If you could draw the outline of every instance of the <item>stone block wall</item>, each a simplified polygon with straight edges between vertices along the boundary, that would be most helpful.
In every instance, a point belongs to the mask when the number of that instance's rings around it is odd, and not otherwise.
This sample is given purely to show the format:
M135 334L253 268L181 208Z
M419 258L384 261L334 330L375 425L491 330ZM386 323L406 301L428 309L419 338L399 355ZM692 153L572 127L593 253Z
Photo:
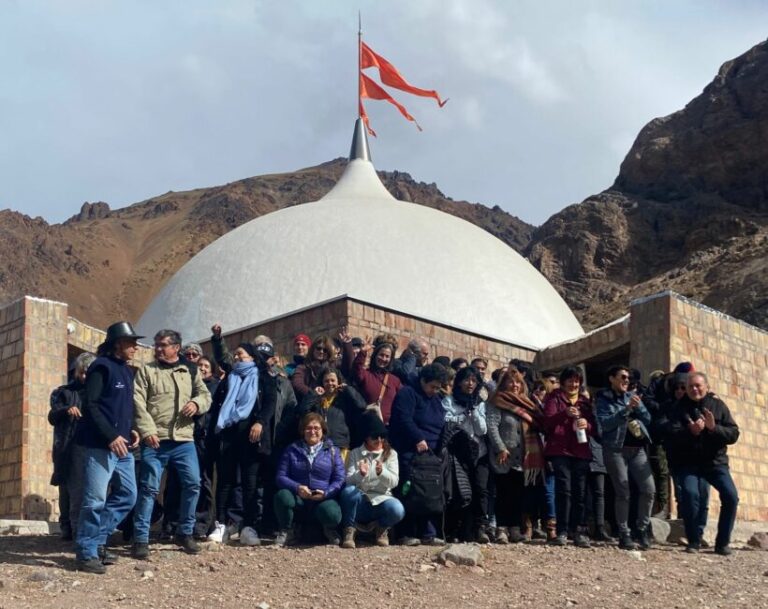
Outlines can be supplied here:
M25 302L22 298L0 309L0 420L2 424L0 428L0 517L18 516L22 511L22 494L21 489L22 471L22 448L24 377L24 334Z
M730 466L740 497L738 519L768 521L768 333L737 319L675 294L662 296L669 310L669 361L672 366L681 361L691 361L697 370L707 373L711 390L718 394L727 404L740 428L740 437L737 443L729 448ZM717 510L717 493L713 492L712 507Z
M327 334L332 338L336 337L340 328L346 325L351 336L370 337L383 333L391 333L399 339L399 349L403 349L412 337L424 336L430 344L432 357L443 355L453 358L461 356L471 360L474 356L485 356L489 361L489 370L503 365L513 358L532 361L536 351L511 345L503 342L472 334L450 327L385 309L360 301L344 297L312 308L227 334L227 328L223 329L228 347L232 349L241 342L252 340L257 335L263 334L270 337L283 361L290 361L294 336L302 331L314 339L321 334ZM207 341L203 344L206 352L211 353Z

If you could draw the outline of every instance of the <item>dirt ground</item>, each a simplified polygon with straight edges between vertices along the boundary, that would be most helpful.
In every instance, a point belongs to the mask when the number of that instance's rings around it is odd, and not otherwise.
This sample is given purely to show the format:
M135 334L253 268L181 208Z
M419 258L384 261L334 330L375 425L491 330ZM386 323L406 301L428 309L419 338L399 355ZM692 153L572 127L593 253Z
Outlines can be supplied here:
M284 608L461 608L592 608L667 608L768 607L768 552L741 548L725 559L708 551L689 556L678 546L657 546L646 553L632 553L606 546L583 550L530 544L483 546L483 567L441 566L432 560L440 548L426 547L407 548L396 546L382 549L366 546L351 550L329 547L278 548L271 546L248 548L236 545L206 544L205 552L191 557L170 545L155 544L149 562L130 559L127 546L115 548L121 560L104 575L90 575L75 571L71 545L51 536L26 537L0 536L0 609L55 607L60 609L101 607L208 608L247 607L251 609Z

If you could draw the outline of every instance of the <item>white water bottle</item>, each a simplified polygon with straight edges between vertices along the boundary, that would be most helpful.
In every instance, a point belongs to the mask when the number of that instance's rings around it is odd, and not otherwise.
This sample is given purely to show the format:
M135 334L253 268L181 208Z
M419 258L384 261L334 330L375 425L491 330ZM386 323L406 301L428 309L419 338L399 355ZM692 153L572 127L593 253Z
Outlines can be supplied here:
M588 442L587 434L585 429L576 429L576 434L577 442L580 444L584 444Z

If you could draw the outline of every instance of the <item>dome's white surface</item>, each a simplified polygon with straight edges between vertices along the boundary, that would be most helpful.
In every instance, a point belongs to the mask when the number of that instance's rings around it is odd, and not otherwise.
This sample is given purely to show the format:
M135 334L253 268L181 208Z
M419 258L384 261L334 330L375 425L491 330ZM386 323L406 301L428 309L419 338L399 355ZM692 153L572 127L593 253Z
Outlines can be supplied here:
M544 277L511 247L469 222L420 205L395 200L383 186L370 162L358 159L351 161L335 188L319 201L287 208L250 221L216 240L184 265L163 288L138 322L138 331L149 336L165 326L178 329L186 339L199 339L210 335L210 326L218 320L227 331L246 327L344 295L390 309L518 345L540 348L581 335L583 330L567 305Z

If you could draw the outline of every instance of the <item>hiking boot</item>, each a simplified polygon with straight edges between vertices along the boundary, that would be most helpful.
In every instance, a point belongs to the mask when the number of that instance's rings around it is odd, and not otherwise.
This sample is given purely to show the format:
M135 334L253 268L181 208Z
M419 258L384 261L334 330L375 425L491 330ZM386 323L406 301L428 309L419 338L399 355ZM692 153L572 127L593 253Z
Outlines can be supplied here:
M118 556L113 553L108 551L106 547L102 545L97 548L98 557L102 564L106 566L116 564L118 560Z
M399 539L398 542L401 545L408 547L413 547L421 545L421 542L418 538L405 536Z
M543 528L537 527L533 527L531 534L531 540L547 540L547 534Z
M574 545L579 548L590 548L591 544L588 537L582 532L577 532L574 536Z
M526 541L526 537L522 533L520 527L509 527L508 532L508 538L511 543L520 543Z
M506 528L504 527L497 527L495 534L495 542L498 544L505 545L509 543L509 540Z
M385 547L389 546L389 529L385 528L379 526L374 530L375 542L377 546L381 547Z
M545 524L546 530L546 537L548 542L552 542L553 540L557 538L556 523L556 519L552 518L546 520Z
M341 543L341 547L347 549L356 549L355 538L356 530L354 526L344 527L343 535L343 539Z
M610 543L614 541L614 538L609 535L604 526L596 526L593 538L594 541L601 542Z
M76 562L76 570L94 574L102 574L106 573L106 567L99 558L93 558L86 560L82 560L78 559Z
M446 545L445 539L437 537L433 537L431 538L422 538L420 541L421 545L432 546L441 546Z
M476 538L477 543L484 544L489 544L491 540L489 536L485 527L479 527L476 533L475 540Z
M637 550L637 545L629 534L621 534L619 540L619 548L621 549L630 551Z
M652 538L649 531L645 530L638 535L637 542L639 549L644 551L650 549L652 542Z
M532 537L533 526L531 517L528 513L523 516L523 525L520 531L523 537L523 541L530 541Z
M199 544L194 539L192 535L184 535L176 534L173 540L176 545L180 546L185 553L192 554L197 554L201 552L201 548Z
M148 560L150 553L149 544L145 542L134 542L131 551L131 555L134 559L141 560Z
M340 536L336 527L329 526L327 527L323 527L323 533L327 541L328 545L339 546L341 542Z
M719 555L724 556L730 556L733 552L729 545L726 545L722 546L716 546L714 552Z
M567 536L564 532L563 534L557 534L552 538L548 539L547 544L555 546L567 546Z

